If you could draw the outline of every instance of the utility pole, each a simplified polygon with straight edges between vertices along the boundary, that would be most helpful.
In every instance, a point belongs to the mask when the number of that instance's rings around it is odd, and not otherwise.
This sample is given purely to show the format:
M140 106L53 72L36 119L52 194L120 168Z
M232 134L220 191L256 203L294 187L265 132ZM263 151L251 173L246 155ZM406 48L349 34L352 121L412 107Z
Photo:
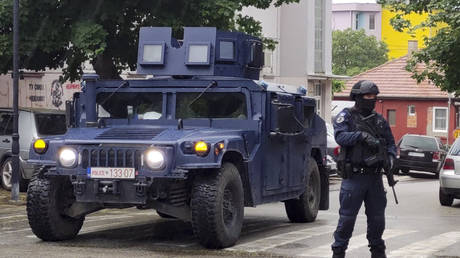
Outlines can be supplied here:
M19 178L20 174L19 167L19 145L18 122L19 113L18 108L18 97L19 75L19 0L13 0L13 123L12 146L12 160L13 164L12 179L11 200L14 202L18 202L19 196Z

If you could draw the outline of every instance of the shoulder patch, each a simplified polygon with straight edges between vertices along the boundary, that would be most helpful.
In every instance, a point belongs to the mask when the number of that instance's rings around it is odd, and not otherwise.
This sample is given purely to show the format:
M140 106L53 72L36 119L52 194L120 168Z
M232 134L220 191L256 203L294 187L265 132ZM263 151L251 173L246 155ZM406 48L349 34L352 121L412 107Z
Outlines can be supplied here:
M336 123L341 123L345 120L344 115L345 117L345 113L341 113L337 116L336 121Z

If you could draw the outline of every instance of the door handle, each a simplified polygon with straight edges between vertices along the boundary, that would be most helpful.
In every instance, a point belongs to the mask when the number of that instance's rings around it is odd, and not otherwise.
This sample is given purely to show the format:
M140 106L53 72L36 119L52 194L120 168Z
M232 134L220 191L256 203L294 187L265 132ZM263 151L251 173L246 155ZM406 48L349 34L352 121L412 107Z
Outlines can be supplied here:
M1 142L8 143L10 143L10 140L9 139L5 139Z

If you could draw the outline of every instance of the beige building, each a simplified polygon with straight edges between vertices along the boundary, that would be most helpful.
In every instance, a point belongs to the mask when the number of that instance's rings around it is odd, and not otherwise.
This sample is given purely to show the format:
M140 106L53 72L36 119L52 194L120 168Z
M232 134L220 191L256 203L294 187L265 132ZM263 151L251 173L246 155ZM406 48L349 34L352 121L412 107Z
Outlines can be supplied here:
M71 99L74 92L80 91L80 83L78 82L73 83L69 82L63 83L59 83L59 78L62 74L60 70L47 70L49 71L37 72L24 72L19 81L19 107L24 108L41 108L65 110L65 101ZM11 73L0 75L0 107L12 107L13 103L13 82Z
M308 95L317 98L318 112L326 121L330 121L330 110L332 94L332 78L331 59L332 55L331 12L331 0L300 0L300 2L262 10L254 8L247 8L242 11L243 15L251 16L262 23L264 37L275 39L278 43L274 51L265 51L265 66L262 79L266 81L307 87Z

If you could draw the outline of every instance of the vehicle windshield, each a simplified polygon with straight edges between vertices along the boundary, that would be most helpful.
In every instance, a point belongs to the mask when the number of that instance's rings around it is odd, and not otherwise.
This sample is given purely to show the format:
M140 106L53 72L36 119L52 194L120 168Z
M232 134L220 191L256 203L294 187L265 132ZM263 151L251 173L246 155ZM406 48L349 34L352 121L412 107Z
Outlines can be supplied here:
M428 137L414 136L407 135L402 138L402 141L400 145L400 148L419 149L425 150L426 151L437 151L438 149L436 140L433 138Z
M99 93L96 100L98 108L97 112L99 118L131 119L146 120L156 120L162 118L162 105L163 100L162 93L158 92L152 93L125 93L123 92L113 93L107 92L109 93Z
M204 93L200 98L195 101L194 100L199 94L198 92L194 93L187 92L189 93L178 93L176 100L176 118L186 119L197 118L224 118L247 119L247 113L246 98L243 93L227 92L212 92Z
M35 114L36 126L38 134L43 135L56 135L65 134L67 130L66 125L66 118L64 114Z

